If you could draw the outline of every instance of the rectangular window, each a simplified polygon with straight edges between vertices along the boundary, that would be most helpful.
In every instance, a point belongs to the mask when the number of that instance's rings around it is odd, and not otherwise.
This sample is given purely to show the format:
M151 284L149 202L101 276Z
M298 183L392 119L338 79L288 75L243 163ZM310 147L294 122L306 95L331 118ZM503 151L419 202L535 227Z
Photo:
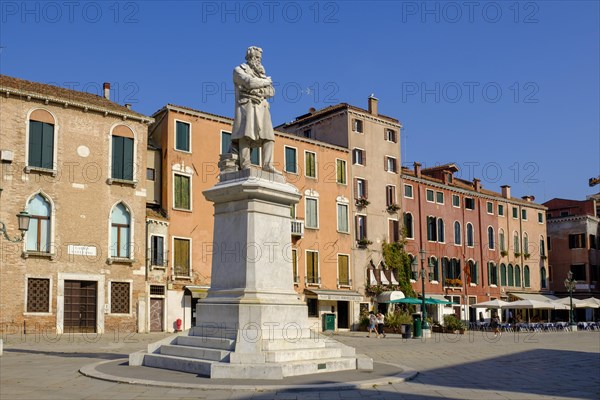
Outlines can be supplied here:
M353 122L353 131L355 132L362 133L363 131L363 121L358 119L354 119Z
M590 248L592 249L596 249L597 248L596 243L596 236L592 234L590 234L589 237Z
M396 131L391 129L386 129L385 131L385 135L386 141L397 143L397 138Z
M155 169L151 168L147 168L147 172L146 176L147 180L152 181L156 180L155 179Z
M527 210L522 208L521 213L522 220L527 220Z
M435 191L428 189L426 191L426 201L430 202L434 202L434 192Z
M368 196L367 185L367 181L361 178L355 178L355 198L358 199L364 198L365 200Z
M27 312L41 312L45 313L50 312L50 279L32 278L27 278Z
M161 267L165 265L164 260L164 239L162 236L158 236L152 235L151 238L151 265Z
M306 251L306 271L307 283L312 284L319 284L319 272L318 274L319 257L318 252L314 251Z
M396 204L396 195L395 191L396 187L392 185L387 185L386 188L386 206L391 206Z
M54 125L37 121L29 121L29 133L28 166L49 169L53 169L54 167L53 159L54 139Z
M318 200L314 198L305 198L305 203L306 211L305 215L306 227L316 229L318 228Z
M338 226L337 230L340 232L347 233L349 232L348 215L348 205L346 204L337 203L337 220Z
M498 214L499 216L503 216L505 215L504 212L504 205L500 204L498 204Z
M308 177L316 178L316 153L310 152L306 151L308 152L305 152L305 176Z
M303 131L303 136L306 138L312 138L312 131L311 129L307 129Z
M173 261L174 275L180 277L187 277L191 276L190 265L190 256L191 240L185 239L175 238L174 241L173 256L174 260Z
M345 160L337 159L336 162L336 182L339 184L347 184L346 169L346 162Z
M153 296L164 296L165 294L165 286L161 285L150 285L150 295Z
M386 171L390 172L397 173L397 160L394 158L389 156L385 156L385 162L384 166Z
M191 210L191 203L190 199L191 195L190 187L191 179L189 176L174 174L174 208L185 210Z
M356 215L355 219L356 239L358 241L365 239L367 239L367 217L363 215Z
M591 282L595 282L597 284L598 280L599 282L600 274L600 265L590 265L591 278Z
M175 149L181 151L190 152L190 124L180 121L176 121L176 136Z
M547 236L547 245L548 251L551 251L552 247L551 249L552 246L551 245L551 237L549 236Z
M353 164L362 165L366 165L366 155L364 150L355 148L352 153L353 157Z
M544 221L544 216L542 212L538 212L538 223L543 223Z
M413 187L414 186L405 184L404 187L404 197L409 198L413 198Z
M516 207L512 207L512 218L517 219L518 219L518 208Z
M585 264L578 264L576 265L572 265L571 264L570 269L573 274L573 279L581 282L585 282L587 281Z
M293 173L296 174L297 172L298 165L297 164L297 150L294 148L289 147L285 146L285 171L289 173Z
M467 198L467 196L464 200L465 204L465 209L472 210L476 209L475 208L475 202L474 198Z
M299 278L297 260L297 251L296 249L292 249L291 253L292 258L292 262L293 274L294 283L298 283L299 282Z
M134 142L132 138L117 136L112 136L112 173L111 177L114 179L129 180L129 181L133 180L133 148Z
M130 314L130 283L126 282L111 282L111 293L110 297L111 305L111 313L116 314Z
M581 233L579 234L570 234L569 237L569 247L570 249L577 248L586 248L586 240L585 233Z
M494 210L494 207L492 202L487 202L487 213L489 214L493 214Z
M436 203L440 204L444 204L444 193L442 192L436 192Z
M457 195L452 195L452 203L453 207L460 207L460 197Z
M231 143L231 133L227 132L221 132L221 154L225 154L229 152L230 151Z
M388 239L390 243L395 243L400 241L400 228L399 221L395 220L388 220Z
M349 260L349 255L338 255L338 284L345 286L350 286L350 281Z

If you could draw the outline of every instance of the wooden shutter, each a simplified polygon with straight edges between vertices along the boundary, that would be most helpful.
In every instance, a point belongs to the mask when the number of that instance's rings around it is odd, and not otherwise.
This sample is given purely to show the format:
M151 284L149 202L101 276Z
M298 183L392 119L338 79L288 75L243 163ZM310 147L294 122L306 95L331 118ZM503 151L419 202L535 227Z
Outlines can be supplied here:
M122 171L123 171L123 138L118 136L112 136L112 178L117 179L123 179Z
M29 126L29 154L28 165L36 167L42 167L42 123L37 121L30 121Z
M360 240L360 229L359 222L360 216L356 215L355 218L355 238L356 240Z
M133 139L129 138L122 138L123 142L123 156L122 154L123 160L122 162L123 166L122 179L133 180L133 143L134 145Z
M364 180L364 196L366 200L368 197L368 184L367 180Z
M338 255L338 268L339 284L342 285L348 285L349 283L349 275L348 270L349 272L348 263L348 256L342 255Z

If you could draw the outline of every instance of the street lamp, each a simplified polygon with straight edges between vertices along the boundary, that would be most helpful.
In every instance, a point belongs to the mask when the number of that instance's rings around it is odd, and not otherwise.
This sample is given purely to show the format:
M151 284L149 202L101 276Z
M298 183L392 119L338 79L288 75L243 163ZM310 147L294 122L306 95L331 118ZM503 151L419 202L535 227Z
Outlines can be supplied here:
M573 311L572 292L576 289L576 285L577 281L573 279L573 275L572 271L569 271L567 275L567 279L565 279L564 283L565 287L569 292L570 302L569 321L569 325L574 325Z
M16 215L18 220L18 228L21 232L21 237L16 236L11 239L7 232L6 225L0 220L0 231L8 241L13 242L19 242L23 241L25 233L28 229L31 216L24 210Z
M423 248L419 252L421 264L421 270L420 270L422 285L422 319L423 321L422 325L422 329L430 329L427 320L427 313L425 303L425 269L424 264L426 252ZM412 264L414 272L418 272L417 271L418 264L416 258L414 258ZM428 265L429 269L433 267L433 264L430 262Z

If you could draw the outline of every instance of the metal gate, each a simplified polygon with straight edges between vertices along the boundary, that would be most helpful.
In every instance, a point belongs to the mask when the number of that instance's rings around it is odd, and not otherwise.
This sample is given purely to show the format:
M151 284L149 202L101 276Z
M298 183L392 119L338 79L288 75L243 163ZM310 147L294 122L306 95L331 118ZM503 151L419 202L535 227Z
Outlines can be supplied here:
M64 329L68 332L92 333L96 332L97 308L97 282L93 281L64 281Z

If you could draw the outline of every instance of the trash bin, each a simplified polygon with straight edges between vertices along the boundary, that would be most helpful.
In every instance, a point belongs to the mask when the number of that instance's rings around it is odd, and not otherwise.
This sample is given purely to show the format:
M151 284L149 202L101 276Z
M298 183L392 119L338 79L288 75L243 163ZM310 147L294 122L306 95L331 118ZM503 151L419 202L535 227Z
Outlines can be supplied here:
M418 338L422 337L422 322L420 313L417 313L413 314L413 320L414 332L413 336L414 338Z
M401 331L402 337L403 339L407 339L411 338L411 325L409 324L402 324L401 327Z
M335 319L336 315L333 313L326 313L322 314L322 330L325 331L335 331Z

